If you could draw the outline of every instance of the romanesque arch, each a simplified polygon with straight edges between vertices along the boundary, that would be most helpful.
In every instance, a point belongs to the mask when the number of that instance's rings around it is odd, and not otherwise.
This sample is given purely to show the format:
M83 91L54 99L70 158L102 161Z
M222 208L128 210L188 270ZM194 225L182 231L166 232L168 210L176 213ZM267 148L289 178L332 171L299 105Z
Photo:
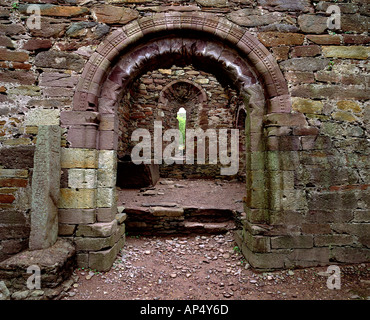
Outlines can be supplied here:
M269 113L286 114L291 112L290 98L285 80L275 60L267 49L251 34L227 20L206 13L166 13L155 15L137 20L116 31L106 38L91 57L85 67L75 92L72 111L62 113L62 125L68 129L67 139L70 148L95 149L110 155L112 164L107 172L114 176L116 168L115 164L118 139L117 111L118 105L126 89L135 78L147 71L174 63L186 65L191 64L210 71L238 90L246 116L245 124L247 156L246 168L247 174L247 196L245 200L246 219L254 222L269 223L268 204L271 193L268 189L268 177L264 176L257 180L252 181L253 168L259 166L260 171L266 164L260 156L256 158L253 154L263 154L265 147L263 124L264 116ZM107 187L98 175L96 208L97 212L103 212L106 220L113 219L115 211L115 191L113 181ZM99 201L99 193L103 195L105 201ZM68 119L64 124L63 119Z

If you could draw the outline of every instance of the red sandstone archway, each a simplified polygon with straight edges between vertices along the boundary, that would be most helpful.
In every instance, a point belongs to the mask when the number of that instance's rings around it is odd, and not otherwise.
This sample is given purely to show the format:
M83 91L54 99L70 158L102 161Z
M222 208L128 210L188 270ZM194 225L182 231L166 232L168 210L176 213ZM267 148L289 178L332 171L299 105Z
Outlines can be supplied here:
M286 82L273 56L257 39L248 32L227 20L208 13L180 13L176 12L155 15L137 20L112 33L97 49L86 64L75 92L72 111L63 112L61 116L62 125L68 128L67 140L69 147L106 150L117 150L118 140L118 126L117 107L123 95L133 80L145 72L162 66L163 62L195 63L200 69L207 68L213 70L238 90L243 99L246 112L246 126L247 174L257 166L263 173L265 164L260 156L252 158L251 152L263 153L266 149L264 140L263 117L270 113L291 113L291 102ZM260 198L273 198L268 189L268 177L254 181L247 178L247 190L253 190L245 199L245 207L254 211L246 216L254 215L252 222L270 223L266 205L269 201ZM63 119L68 119L67 123L63 123Z
M285 80L275 60L269 51L251 34L228 20L208 13L175 13L156 14L151 17L146 17L135 21L114 32L99 46L86 65L78 84L73 103L73 111L98 111L98 100L101 95L102 85L106 80L109 73L117 58L136 44L139 44L147 39L151 39L158 35L168 35L177 31L190 31L195 34L208 36L209 41L216 39L233 47L242 54L242 59L247 60L256 70L265 87L266 97L268 98L269 112L290 112L291 108L288 90Z

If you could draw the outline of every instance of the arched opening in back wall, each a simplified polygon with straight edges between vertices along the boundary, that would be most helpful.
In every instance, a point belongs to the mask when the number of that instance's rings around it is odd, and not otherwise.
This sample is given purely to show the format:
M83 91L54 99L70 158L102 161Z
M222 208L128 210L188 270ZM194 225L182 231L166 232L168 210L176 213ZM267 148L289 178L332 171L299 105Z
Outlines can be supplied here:
M267 213L269 192L267 181L263 176L252 181L250 172L258 166L259 172L263 172L263 153L265 149L263 126L263 118L266 113L285 113L291 110L287 86L279 68L274 59L266 48L247 32L229 22L209 14L195 14L169 13L141 19L126 26L110 35L91 57L83 72L74 97L73 113L84 112L92 117L83 117L83 123L77 122L70 126L67 138L72 148L97 148L99 152L112 150L119 157L119 143L124 138L120 119L127 120L130 113L119 115L119 110L131 96L130 90L135 89L135 83L150 73L159 71L176 69L180 73L186 70L206 73L214 77L224 90L232 90L236 93L231 95L227 102L235 107L232 113L233 128L245 129L245 169L246 181L244 185L247 192L243 202L247 220L269 223L269 217ZM178 226L184 225L185 210L171 205L159 207L152 203L145 212L164 219L178 217ZM98 193L109 195L108 200L97 202L97 212L114 212L115 204L110 199L114 199L114 193L104 186ZM208 112L204 112L204 99L198 102L199 122L207 118ZM75 138L70 132L79 130L83 125L82 136ZM190 208L190 213L196 215L198 210ZM98 186L102 184L98 175ZM162 114L158 112L152 114L157 116ZM150 189L144 191L151 194Z

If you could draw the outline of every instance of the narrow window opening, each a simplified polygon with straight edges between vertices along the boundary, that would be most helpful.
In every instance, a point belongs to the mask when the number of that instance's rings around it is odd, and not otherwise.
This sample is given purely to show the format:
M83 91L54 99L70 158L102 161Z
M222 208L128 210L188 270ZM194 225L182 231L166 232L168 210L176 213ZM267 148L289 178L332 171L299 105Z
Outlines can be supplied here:
M186 111L182 106L177 113L178 127L178 128L182 135L182 140L181 138L180 143L178 149L177 156L182 157L185 155L185 144L186 124Z

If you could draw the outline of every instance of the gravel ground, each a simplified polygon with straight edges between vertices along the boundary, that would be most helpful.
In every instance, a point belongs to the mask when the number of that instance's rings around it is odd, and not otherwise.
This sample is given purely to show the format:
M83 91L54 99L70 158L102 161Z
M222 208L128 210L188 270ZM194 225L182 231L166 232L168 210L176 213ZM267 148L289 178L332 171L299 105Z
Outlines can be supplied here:
M97 272L93 270L79 268L74 271L76 280L64 300L217 300L344 300L370 299L370 264L349 265L341 266L341 290L331 290L327 288L327 267L320 267L279 271L264 273L253 270L240 253L233 239L232 232L222 235L195 235L184 237L152 237L128 236L125 247L121 250L111 270L107 272Z

